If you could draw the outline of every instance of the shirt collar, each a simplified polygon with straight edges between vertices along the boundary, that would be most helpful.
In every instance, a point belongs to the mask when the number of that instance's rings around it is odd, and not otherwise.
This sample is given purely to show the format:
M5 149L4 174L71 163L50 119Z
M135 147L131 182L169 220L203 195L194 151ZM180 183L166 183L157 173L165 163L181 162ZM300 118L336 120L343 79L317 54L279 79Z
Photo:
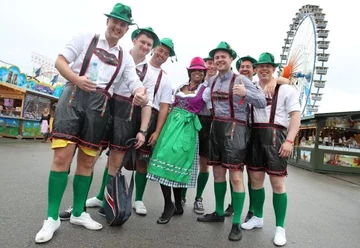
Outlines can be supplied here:
M230 79L231 75L232 77L233 72L231 71L230 71L222 77L221 78L219 74L220 81L224 81Z
M107 46L109 50L110 48L108 42L106 39L105 33L102 33L101 35L100 33L99 40L103 40ZM120 50L120 38L119 40L115 46L113 47L116 48L118 50Z

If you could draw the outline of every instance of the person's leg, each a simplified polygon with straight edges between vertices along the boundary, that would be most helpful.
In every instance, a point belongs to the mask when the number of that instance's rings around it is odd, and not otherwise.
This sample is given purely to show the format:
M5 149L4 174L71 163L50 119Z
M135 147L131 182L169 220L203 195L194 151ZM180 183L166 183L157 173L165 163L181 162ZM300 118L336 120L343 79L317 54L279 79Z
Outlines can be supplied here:
M286 244L285 227L285 222L287 207L287 196L285 184L285 176L270 175L270 181L272 186L273 192L273 205L275 214L276 224L276 230L274 240L275 245L282 246Z
M158 224L167 224L170 220L173 215L175 210L175 206L174 205L171 198L171 187L160 184L164 199L164 209L162 214L157 221Z
M259 228L263 227L263 209L265 198L264 182L265 178L265 172L263 171L250 171L251 182L252 194L252 198L254 209L254 216L240 226L244 229L249 230L256 228Z
M198 221L207 222L223 222L224 220L224 202L226 191L226 169L221 166L214 166L213 169L214 179L214 183L215 203L216 203L215 212L211 214L206 214L202 216L197 218Z
M48 197L47 218L44 222L42 228L37 234L35 238L36 243L44 243L52 239L54 232L60 227L59 210L60 204L67 185L68 176L67 172L69 168L73 151L75 148L75 144L69 144L64 139L63 146L58 148L54 149L54 154L51 168L48 181Z
M137 160L136 162L135 185L135 201L133 205L133 209L134 208L136 213L140 215L145 215L147 214L147 210L143 202L143 197L147 182L147 177L146 179L147 171L147 165L146 161L142 160Z

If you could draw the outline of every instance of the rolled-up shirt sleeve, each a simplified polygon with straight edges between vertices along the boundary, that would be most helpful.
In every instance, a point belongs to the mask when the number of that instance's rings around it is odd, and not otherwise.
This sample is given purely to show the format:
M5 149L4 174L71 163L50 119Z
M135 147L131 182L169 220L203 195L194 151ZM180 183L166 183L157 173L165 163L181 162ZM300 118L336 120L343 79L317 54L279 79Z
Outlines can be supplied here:
M240 81L245 85L246 91L245 101L255 107L260 108L265 108L267 103L266 100L265 94L247 78L245 76L241 76Z
M64 56L69 63L74 62L80 55L83 51L85 46L85 43L90 40L92 35L90 34L80 33L76 35L65 45L65 47L59 55L60 55Z

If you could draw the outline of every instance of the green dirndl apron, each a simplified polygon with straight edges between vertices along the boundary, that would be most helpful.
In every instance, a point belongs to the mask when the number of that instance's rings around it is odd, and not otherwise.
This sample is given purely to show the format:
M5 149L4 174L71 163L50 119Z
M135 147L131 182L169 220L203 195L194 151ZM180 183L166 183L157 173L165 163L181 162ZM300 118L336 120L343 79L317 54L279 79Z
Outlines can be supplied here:
M163 127L150 160L148 170L148 178L155 179L160 182L171 181L175 183L185 184L188 183L193 171L193 163L197 149L197 136L198 132L202 127L197 115L183 109L175 107L168 116L166 121Z

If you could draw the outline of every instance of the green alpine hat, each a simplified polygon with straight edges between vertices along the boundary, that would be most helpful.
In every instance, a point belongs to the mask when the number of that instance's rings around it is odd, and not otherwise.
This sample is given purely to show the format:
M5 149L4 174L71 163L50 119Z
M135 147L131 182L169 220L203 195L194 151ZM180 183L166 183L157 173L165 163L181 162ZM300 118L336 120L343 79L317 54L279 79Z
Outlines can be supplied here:
M267 52L260 54L259 60L255 63L254 62L254 66L257 66L261 64L269 64L275 67L275 68L279 66L279 63L275 63L274 60L274 56L271 54Z
M164 38L160 40L160 44L164 45L170 49L170 57L177 55L175 54L173 41L169 38Z
M117 3L113 8L113 9L110 14L104 14L105 16L110 17L121 20L126 22L130 25L134 25L132 18L132 14L131 9L130 7L121 3Z
M248 55L243 57L242 57L237 60L236 65L237 70L239 70L240 66L243 61L250 61L253 65L255 68L255 65L254 64L257 63L257 60L252 57Z
M214 56L215 52L219 50L223 50L229 53L233 59L236 59L237 55L236 53L227 42L221 41L219 45L214 49L209 52L209 56L212 58L214 58Z
M139 28L133 31L131 35L131 39L133 40L140 34L142 33L140 32L146 32L150 33L154 41L153 44L153 48L159 45L159 39L155 32L154 31L151 27L146 27L144 28Z
M204 62L207 62L209 60L213 60L213 58L209 56L205 58L203 58Z

